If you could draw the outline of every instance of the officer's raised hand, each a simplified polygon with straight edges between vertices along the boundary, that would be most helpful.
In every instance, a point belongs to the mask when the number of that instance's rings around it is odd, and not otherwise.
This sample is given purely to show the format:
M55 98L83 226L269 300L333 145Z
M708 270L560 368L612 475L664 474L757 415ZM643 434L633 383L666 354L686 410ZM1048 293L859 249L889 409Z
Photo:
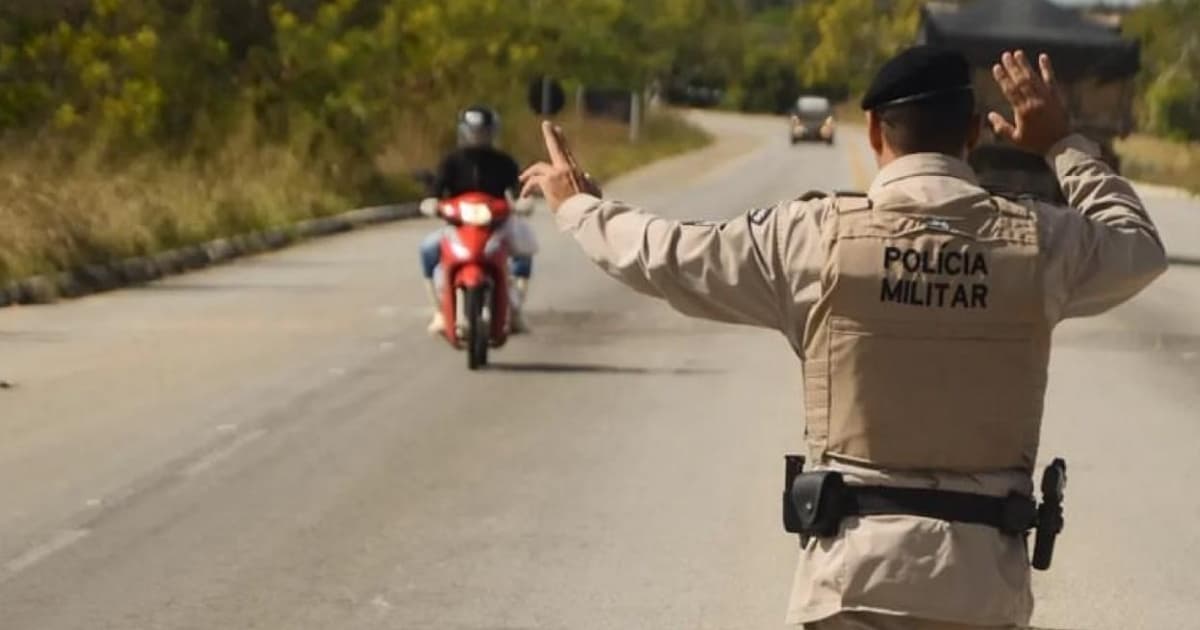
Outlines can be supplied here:
M1019 148L1043 156L1057 143L1070 134L1070 120L1065 103L1055 84L1054 71L1049 57L1043 53L1038 60L1039 70L1034 69L1023 51L1003 53L1000 62L993 67L993 74L1003 93L1013 108L1014 121L1010 122L997 112L989 113L988 118L996 135L1012 143Z
M531 166L521 175L522 189L522 197L526 197L535 190L540 190L552 211L556 211L564 202L577 194L584 193L599 197L601 193L600 189L580 167L571 151L561 128L549 122L543 122L542 129L550 163L540 162Z

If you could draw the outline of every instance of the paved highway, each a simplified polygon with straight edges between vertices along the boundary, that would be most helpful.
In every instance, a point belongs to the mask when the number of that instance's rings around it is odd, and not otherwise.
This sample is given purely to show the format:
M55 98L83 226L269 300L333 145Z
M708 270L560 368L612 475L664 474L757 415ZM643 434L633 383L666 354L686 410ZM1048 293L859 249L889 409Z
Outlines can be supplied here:
M800 368L778 333L687 320L601 276L542 214L535 219L543 245L529 309L535 333L496 353L494 370L469 375L463 357L423 334L427 315L416 263L416 243L434 224L424 219L353 233L138 288L52 306L0 310L0 379L14 385L0 391L0 626L3 630L364 629L729 629L782 627L796 543L779 529L778 500L782 455L801 446ZM1057 333L1042 455L1069 458L1068 522L1052 572L1037 576L1038 626L1052 628L1200 628L1200 411L1200 203L1156 189L1148 199L1177 265L1140 299L1103 317L1066 324ZM860 133L846 128L837 146L787 146L783 123L777 119L696 114L719 140L708 149L650 167L610 184L608 192L676 217L716 219L812 189L863 187L874 172Z

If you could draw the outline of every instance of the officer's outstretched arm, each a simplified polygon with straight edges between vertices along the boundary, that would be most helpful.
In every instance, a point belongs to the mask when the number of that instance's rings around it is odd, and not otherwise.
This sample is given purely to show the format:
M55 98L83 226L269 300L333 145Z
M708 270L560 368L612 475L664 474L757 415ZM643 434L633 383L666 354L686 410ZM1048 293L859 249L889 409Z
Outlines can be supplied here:
M661 218L619 202L601 200L600 190L576 161L560 129L547 121L542 127L550 162L536 163L522 174L523 196L540 189L562 230L573 235L588 256L606 272L639 292L665 299L676 309L688 315L782 330L798 349L799 332L812 301L819 271L819 244L816 214L798 202L754 211L723 223L687 223Z
M639 292L666 300L677 310L690 316L779 329L784 328L787 282L782 273L774 207L756 210L722 223L687 223L658 217L625 204L581 194L570 198L557 212L557 222L562 230L571 234L591 259L610 275Z
M1166 269L1165 254L1153 224L1132 186L1098 159L1099 148L1081 136L1071 135L1068 108L1057 85L1053 66L1047 54L1039 56L1036 70L1023 51L1004 52L992 73L1015 114L1012 122L995 112L988 114L995 133L1018 147L1045 156L1056 173L1071 210L1045 212L1042 234L1050 240L1045 244L1052 263L1052 273L1059 271L1066 294L1061 310L1064 317L1089 315L1104 311L1135 295Z
M1071 136L1058 145L1047 154L1073 213L1064 229L1064 248L1070 253L1064 261L1068 293L1063 315L1069 317L1092 315L1111 308L1132 297L1165 271L1167 263L1163 246L1153 222L1131 184L1098 158L1099 151L1091 142L1079 136Z

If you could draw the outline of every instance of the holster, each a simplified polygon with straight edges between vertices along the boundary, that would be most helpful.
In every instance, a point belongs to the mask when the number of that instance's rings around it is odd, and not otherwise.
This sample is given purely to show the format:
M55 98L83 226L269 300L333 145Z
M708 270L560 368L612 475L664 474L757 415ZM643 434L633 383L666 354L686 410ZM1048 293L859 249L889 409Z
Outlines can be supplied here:
M1066 461L1057 457L1045 470L1041 483L1042 495L1042 502L1038 509L1035 543L1031 563L1035 570L1048 570L1052 561L1056 539L1064 526L1064 518L1062 505L1066 483Z
M835 471L817 471L803 472L804 456L788 455L785 459L785 485L782 498L784 527L787 532L800 535L802 544L810 537L827 537L835 535L844 516L846 488L842 474Z
M791 500L797 512L800 534L804 536L829 537L836 535L841 522L845 516L846 496L846 487L842 473L835 471L812 471L800 475L794 480L791 490Z
M800 519L791 498L791 490L794 480L802 473L805 462L805 457L801 455L790 455L785 455L785 475L782 493L782 519L785 532L795 534L800 534Z

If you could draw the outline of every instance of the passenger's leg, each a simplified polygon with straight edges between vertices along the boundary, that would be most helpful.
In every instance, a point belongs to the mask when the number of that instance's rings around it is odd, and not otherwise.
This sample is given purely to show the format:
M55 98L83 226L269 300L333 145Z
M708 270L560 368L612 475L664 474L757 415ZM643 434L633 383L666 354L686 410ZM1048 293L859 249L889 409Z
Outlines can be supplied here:
M433 311L431 319L427 329L430 334L435 335L442 333L445 327L445 322L440 308L441 300L434 281L434 274L440 264L442 229L438 229L424 238L420 244L420 259L427 292Z
M431 281L435 270L440 261L442 230L438 229L424 237L419 245L420 259L423 275L426 280Z
M514 281L514 294L511 312L511 322L510 327L513 333L519 334L529 332L529 326L523 315L528 292L529 280L532 274L533 262L532 256L512 256L511 261L511 270Z

